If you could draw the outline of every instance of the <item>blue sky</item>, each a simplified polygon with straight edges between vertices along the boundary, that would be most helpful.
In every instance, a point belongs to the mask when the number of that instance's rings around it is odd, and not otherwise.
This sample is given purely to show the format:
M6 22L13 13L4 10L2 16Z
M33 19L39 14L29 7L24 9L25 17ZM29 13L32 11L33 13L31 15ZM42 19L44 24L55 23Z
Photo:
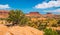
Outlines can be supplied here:
M58 0L0 0L0 9L4 10L8 9L6 10L15 9L19 9L23 11L25 13L34 12L38 12L42 14L44 14L48 12L50 12L56 14L60 14L60 1Z

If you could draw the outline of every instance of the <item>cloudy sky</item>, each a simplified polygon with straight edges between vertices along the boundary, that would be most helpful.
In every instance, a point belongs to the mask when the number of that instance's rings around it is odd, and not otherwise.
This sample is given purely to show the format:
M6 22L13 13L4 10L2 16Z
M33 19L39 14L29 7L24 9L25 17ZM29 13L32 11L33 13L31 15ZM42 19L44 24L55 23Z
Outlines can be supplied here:
M25 13L34 12L38 12L42 14L47 14L45 13L50 12L56 14L60 14L60 0L0 0L0 10L8 10L15 9L19 9L23 11Z

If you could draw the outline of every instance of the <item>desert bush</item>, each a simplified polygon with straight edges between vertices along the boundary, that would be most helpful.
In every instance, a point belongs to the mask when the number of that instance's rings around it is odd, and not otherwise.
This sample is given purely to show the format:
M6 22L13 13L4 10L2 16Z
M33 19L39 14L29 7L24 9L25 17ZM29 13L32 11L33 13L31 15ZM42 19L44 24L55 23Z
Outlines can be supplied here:
M53 29L45 29L44 32L45 32L44 35L58 35L58 33L57 32L52 30Z

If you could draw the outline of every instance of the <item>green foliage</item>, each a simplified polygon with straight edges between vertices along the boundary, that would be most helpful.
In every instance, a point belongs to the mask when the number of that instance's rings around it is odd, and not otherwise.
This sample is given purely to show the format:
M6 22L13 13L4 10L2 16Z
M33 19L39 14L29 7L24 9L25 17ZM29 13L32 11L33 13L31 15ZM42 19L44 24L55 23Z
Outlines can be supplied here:
M58 33L57 32L52 30L53 29L45 29L44 32L45 32L44 35L58 35Z
M41 29L45 29L47 25L48 26L51 27L52 26L56 26L57 22L57 20L53 18L47 18L47 20L38 20L33 22L32 20L31 22L31 18L25 16L25 14L20 10L11 10L9 14L9 18L8 16L7 20L9 23L12 22L12 25L21 25L19 26L24 25L26 25L36 28L40 30ZM60 21L58 22L59 24L60 22Z
M0 20L7 20L4 18L0 18Z
M28 21L27 17L25 17L24 13L20 10L11 10L9 14L9 17L7 19L8 22L12 22L12 25L17 25L18 24L19 25L26 24L27 20Z
M27 24L30 26L38 29L41 30L45 29L47 25L47 23L44 23L40 21L34 21L36 22L31 21Z
M19 24L20 25L27 25L29 22L29 18L28 18L25 16L24 15Z
M56 25L58 21L56 19L52 18L47 18L48 23L47 21L49 27L55 26L53 27L58 26Z
M59 27L60 25L60 21L59 19L57 23L58 25Z
M39 24L38 29L40 30L44 30L46 28L47 24L44 23L40 23L42 24Z
M36 28L37 28L37 22L32 22L31 20L28 24L28 26L30 26Z

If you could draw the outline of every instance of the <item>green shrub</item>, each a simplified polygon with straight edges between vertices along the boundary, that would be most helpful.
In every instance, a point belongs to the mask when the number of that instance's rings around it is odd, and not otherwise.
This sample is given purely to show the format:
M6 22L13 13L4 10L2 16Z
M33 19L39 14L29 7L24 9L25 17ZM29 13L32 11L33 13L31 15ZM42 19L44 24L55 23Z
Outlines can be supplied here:
M56 31L54 31L51 29L45 29L44 32L45 32L44 35L58 35Z

